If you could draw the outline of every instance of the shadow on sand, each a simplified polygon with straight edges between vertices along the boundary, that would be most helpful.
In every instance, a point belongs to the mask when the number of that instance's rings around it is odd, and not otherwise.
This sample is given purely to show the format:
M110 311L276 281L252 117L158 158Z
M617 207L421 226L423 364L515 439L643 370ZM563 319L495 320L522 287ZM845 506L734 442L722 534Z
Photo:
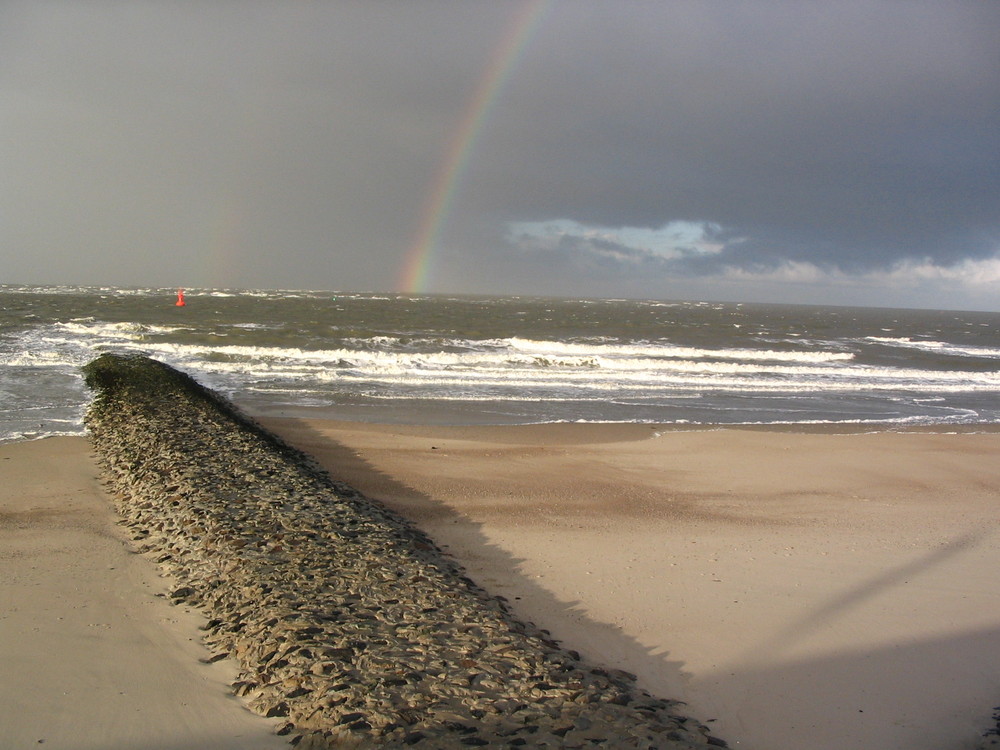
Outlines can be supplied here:
M264 418L258 421L290 444L315 458L334 480L343 481L389 507L429 533L447 554L450 547L429 528L452 524L461 530L463 552L456 557L475 560L481 570L503 569L502 578L516 577L518 597L508 603L518 617L551 629L554 639L561 639L559 621L585 624L573 631L594 633L590 643L564 642L562 646L578 650L592 664L616 668L642 664L638 685L652 693L663 693L644 684L643 675L655 675L656 684L678 685L677 692L659 697L685 701L695 686L702 697L714 688L720 694L707 702L720 712L716 729L732 746L760 750L782 750L807 746L815 750L917 750L968 750L987 746L982 739L992 725L991 708L1000 692L1000 628L970 629L937 637L800 659L768 658L828 622L968 550L986 544L993 528L964 534L921 557L884 570L845 591L755 646L753 634L747 633L746 644L757 656L715 674L692 675L666 651L646 646L614 626L589 619L580 601L562 601L519 570L524 562L489 540L479 524L439 501L397 481L330 436L314 429L306 419ZM493 594L507 594L487 572L471 577ZM552 622L538 622L538 611L551 612ZM693 717L713 727L715 715ZM923 685L927 687L925 697L914 702Z
M291 445L312 457L334 480L341 481L360 491L369 499L387 506L429 534L443 551L461 564L464 558L472 557L485 562L490 569L502 570L504 578L517 577L517 596L508 598L503 590L497 591L497 581L487 573L481 576L471 575L478 585L495 595L503 596L519 619L531 622L542 628L553 628L551 624L537 621L527 613L522 601L532 601L532 610L552 612L557 619L586 621L593 631L601 631L602 651L616 658L614 662L588 648L586 644L562 642L563 647L576 650L596 666L623 668L616 660L624 656L629 663L657 664L656 668L670 684L682 685L688 678L681 662L671 660L668 653L659 653L643 645L612 625L596 622L586 616L578 601L561 601L532 579L518 572L523 560L490 541L482 531L482 525L455 511L443 503L398 481L372 465L350 448L313 428L307 420L288 418L266 418L254 417L256 421ZM454 525L460 528L464 552L458 556L450 550L450 546L427 528ZM663 698L684 701L681 695L658 695ZM561 640L559 632L550 632L556 640ZM693 717L705 723L705 717Z

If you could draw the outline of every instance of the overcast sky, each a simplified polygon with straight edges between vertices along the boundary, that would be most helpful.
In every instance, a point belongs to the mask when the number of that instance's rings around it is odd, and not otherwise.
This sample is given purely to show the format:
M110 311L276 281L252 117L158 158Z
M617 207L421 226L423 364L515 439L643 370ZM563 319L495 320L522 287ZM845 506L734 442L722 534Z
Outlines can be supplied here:
M396 291L408 285L403 268L431 218L441 220L430 250L424 291L820 303L1000 310L1000 2L985 0L810 2L417 0L346 2L120 2L5 0L0 12L0 282ZM434 191L445 178L454 194L435 214Z

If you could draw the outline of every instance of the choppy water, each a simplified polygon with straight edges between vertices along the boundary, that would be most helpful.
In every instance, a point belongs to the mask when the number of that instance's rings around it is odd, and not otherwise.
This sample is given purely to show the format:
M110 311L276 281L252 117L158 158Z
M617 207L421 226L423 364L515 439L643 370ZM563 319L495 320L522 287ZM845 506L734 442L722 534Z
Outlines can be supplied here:
M81 417L88 398L78 368L104 351L138 350L182 369L254 414L320 414L333 418L387 422L448 423L519 423L557 421L598 421L685 424L864 423L883 425L1000 423L1000 314L822 307L642 301L388 295L325 292L188 290L186 307L175 307L175 290L1 286L0 291L0 441L82 431Z

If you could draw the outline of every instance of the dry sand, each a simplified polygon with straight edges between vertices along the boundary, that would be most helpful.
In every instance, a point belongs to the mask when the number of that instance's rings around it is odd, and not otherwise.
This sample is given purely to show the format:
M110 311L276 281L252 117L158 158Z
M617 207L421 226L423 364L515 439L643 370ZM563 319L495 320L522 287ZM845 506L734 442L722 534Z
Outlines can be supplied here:
M691 712L736 747L752 750L937 750L974 747L1000 699L1000 460L1000 434L889 433L848 435L736 430L663 432L644 426L404 427L269 418L265 424L320 459L333 475L410 516L466 565L472 577L591 660L631 670L652 693L689 701ZM0 447L0 746L93 749L283 748L267 721L254 716L228 693L226 662L205 666L196 628L201 619L157 597L168 588L147 559L128 553L83 438L59 438Z
M0 447L0 748L45 748L53 750L263 750L289 747L273 733L273 721L256 716L242 706L228 688L235 672L226 663L206 664L199 662L208 655L199 643L199 616L166 602L167 581L157 577L153 563L129 551L109 500L96 480L97 472L85 438L55 438Z
M411 517L466 566L472 578L511 601L516 611L593 660L633 671L651 692L688 701L693 713L733 746L750 750L937 750L975 747L1000 698L1000 434L934 434L925 432L845 434L736 430L661 432L648 426L560 425L489 427L401 427L269 418L267 426L318 458L332 474Z

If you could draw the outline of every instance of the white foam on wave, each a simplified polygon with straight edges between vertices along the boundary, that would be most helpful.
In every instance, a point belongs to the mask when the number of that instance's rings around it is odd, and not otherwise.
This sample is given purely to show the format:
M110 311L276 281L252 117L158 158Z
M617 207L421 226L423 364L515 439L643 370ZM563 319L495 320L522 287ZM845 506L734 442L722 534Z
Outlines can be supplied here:
M772 391L925 389L932 392L1000 389L1000 374L993 372L960 372L852 365L853 354L833 352L779 352L729 349L713 350L642 344L591 344L511 339L475 341L453 339L438 343L458 350L407 351L398 349L401 340L383 336L368 342L371 348L306 349L289 347L183 344L145 338L155 327L133 324L61 323L65 330L82 334L87 349L98 349L118 343L140 344L144 352L199 371L239 374L256 380L302 378L320 382L375 380L400 387L432 382L441 387L506 385L510 387L551 388L577 387L589 390L627 386L634 389L695 388ZM62 365L68 361L52 352L49 359L29 356L24 363ZM73 340L50 337L48 341L72 346Z
M192 344L167 340L169 336L191 330L182 326L102 322L84 317L38 330L34 345L7 357L5 364L18 366L67 367L85 363L96 352L127 346L195 371L243 376L253 381L301 379L318 383L376 381L395 386L424 386L431 383L448 388L498 387L540 389L580 388L588 391L626 387L635 390L706 389L744 391L800 391L920 389L935 392L970 390L1000 390L1000 372L970 372L883 367L854 364L854 353L824 349L795 350L711 349L674 346L668 343L560 342L520 338L473 340L461 339L407 339L380 335L365 339L350 339L351 348L307 349L293 347Z
M897 338L891 337L879 337L869 336L865 340L885 345L918 350L934 353L954 356L992 358L1000 358L1000 349L991 347L961 346L945 342L930 340L916 340L906 337Z
M209 387L231 397L235 393L286 393L299 405L333 399L389 401L624 404L639 415L679 399L714 398L725 413L735 398L746 417L765 399L775 399L774 414L796 411L788 405L815 393L830 406L842 395L860 394L860 409L900 396L907 405L925 404L929 414L939 407L944 419L975 419L975 411L949 413L959 401L980 404L1000 391L1000 371L975 372L859 363L857 354L878 344L981 357L1000 356L1000 349L952 346L943 342L884 337L828 341L815 338L752 339L761 348L680 346L664 340L622 341L609 336L559 341L521 337L470 339L447 335L384 333L340 339L312 339L317 348L280 345L284 341L309 341L299 332L289 330L289 339L281 339L282 324L262 322L220 323L200 333L188 324L113 322L82 316L66 322L52 322L18 332L8 339L0 363L12 367L43 368L54 384L52 393L78 390L79 367L103 351L134 351L147 354L188 372ZM260 345L222 344L231 329L262 330ZM536 410L556 414L572 413L571 406L560 411ZM987 404L981 412L995 413ZM968 399L950 394L969 393ZM21 425L18 434L31 432Z
M605 344L570 343L513 338L508 340L511 347L520 351L551 354L558 356L563 354L614 357L649 357L691 359L722 359L742 361L809 362L815 363L849 361L854 358L854 354L849 352L811 351L785 351L746 349L710 349L683 347L667 343Z
M433 369L411 366L332 368L211 362L200 366L213 371L239 373L258 382L266 379L299 380L348 386L369 384L398 388L403 394L419 388L422 397L437 398L447 390L485 393L497 389L526 392L573 390L614 394L624 389L633 393L667 394L685 391L795 393L849 391L866 392L904 390L938 393L977 391L994 391L1000 389L1000 376L990 373L964 373L962 378L946 373L930 373L934 380L919 371L906 380L898 372L861 369L837 373L826 372L822 378L803 368L749 368L729 365L729 372L705 369L700 363L688 363L689 369L670 372L587 370L549 368L534 370L525 368Z
M29 430L25 431L15 430L4 432L0 432L0 444L25 442L29 442L54 437L81 437L86 434L85 430L81 423L79 429L71 430L57 430L41 429L37 431L33 431Z
M38 367L61 368L76 366L76 360L56 351L44 351L30 351L12 352L5 355L0 355L0 364L12 367Z
M130 340L136 340L149 334L162 335L193 330L188 326L166 325L132 322L97 322L92 318L84 318L54 324L55 329L78 335L95 338L122 338Z

